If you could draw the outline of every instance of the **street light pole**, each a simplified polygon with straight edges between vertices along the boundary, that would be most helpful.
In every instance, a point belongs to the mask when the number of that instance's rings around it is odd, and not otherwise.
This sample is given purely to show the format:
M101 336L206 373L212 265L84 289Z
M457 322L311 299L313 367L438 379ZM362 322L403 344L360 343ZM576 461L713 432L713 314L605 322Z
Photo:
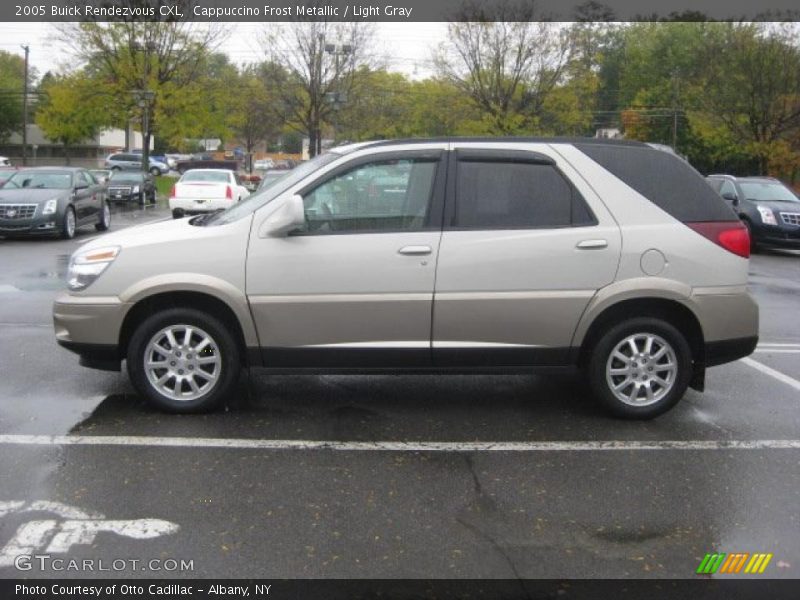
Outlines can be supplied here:
M24 71L23 94L23 107L22 130L22 159L23 165L27 165L27 135L28 113L28 94L29 52L30 50L28 45L23 45L22 47L25 52Z
M324 48L325 52L334 56L335 64L335 81L338 85L340 74L340 64L339 60L341 56L348 56L352 53L353 49L352 45L348 44L337 45L335 44L325 44ZM338 91L326 92L326 100L330 103L335 116L347 101L347 96L345 92ZM334 133L334 140L337 134L336 127L338 119L333 115L332 122Z

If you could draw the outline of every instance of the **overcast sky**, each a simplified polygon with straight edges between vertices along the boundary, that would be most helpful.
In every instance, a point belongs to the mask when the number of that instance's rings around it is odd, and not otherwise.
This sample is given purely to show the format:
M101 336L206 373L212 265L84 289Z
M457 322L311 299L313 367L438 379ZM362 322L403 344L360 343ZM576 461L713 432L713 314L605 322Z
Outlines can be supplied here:
M376 23L375 51L390 70L401 71L414 78L423 78L430 74L432 49L445 38L446 23L412 23ZM52 23L6 23L0 24L0 50L23 55L22 45L30 45L30 62L40 76L49 70L57 70L61 64L69 64L63 51L52 42ZM264 56L259 48L258 34L268 23L230 23L233 29L221 50L227 53L235 64L243 64L263 60Z

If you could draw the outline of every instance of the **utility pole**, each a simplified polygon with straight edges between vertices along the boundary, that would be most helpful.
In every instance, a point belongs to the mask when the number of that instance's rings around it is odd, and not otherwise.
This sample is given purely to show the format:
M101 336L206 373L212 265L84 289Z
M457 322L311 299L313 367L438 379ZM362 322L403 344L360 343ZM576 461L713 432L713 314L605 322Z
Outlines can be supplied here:
M23 166L27 165L27 134L28 112L28 83L29 61L29 46L23 45L22 47L25 52L24 71L23 94L23 108L22 131L22 158Z

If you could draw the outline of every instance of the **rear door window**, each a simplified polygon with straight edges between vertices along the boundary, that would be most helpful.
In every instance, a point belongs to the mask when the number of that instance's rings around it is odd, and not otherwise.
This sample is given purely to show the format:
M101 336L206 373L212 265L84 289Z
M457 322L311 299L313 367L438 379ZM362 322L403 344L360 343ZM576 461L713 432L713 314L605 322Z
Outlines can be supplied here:
M453 224L454 228L485 229L554 228L594 224L594 219L580 194L554 165L531 162L489 159L484 160L478 156L464 160L459 159L456 186L456 206Z

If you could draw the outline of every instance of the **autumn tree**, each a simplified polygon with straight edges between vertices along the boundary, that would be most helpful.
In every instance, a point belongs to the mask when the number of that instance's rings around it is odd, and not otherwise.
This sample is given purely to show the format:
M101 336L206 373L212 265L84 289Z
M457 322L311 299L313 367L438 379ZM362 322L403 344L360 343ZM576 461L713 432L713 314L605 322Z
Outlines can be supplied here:
M493 4L467 3L459 21L448 24L448 40L438 48L436 63L439 76L446 79L466 94L487 117L495 134L509 134L536 128L546 98L560 82L571 53L570 39L563 27L558 24L539 21L535 3L531 1L514 2L506 0Z
M109 125L108 117L102 106L101 99L94 88L92 81L81 72L67 76L55 76L46 78L41 88L42 100L36 112L35 121L47 138L63 146L66 163L70 164L70 148L97 136L104 126Z
M262 47L269 61L283 66L287 72L286 79L276 89L280 100L276 105L291 126L309 137L310 154L314 156L321 151L323 125L329 122L337 108L337 103L353 101L355 75L360 66L371 66L370 47L373 31L371 24L358 22L297 21L278 25L272 24L264 32L261 39Z
M137 115L142 126L144 165L146 165L151 137L158 129L166 98L175 98L179 90L186 92L199 78L208 55L224 38L225 30L219 25L186 21L169 21L153 22L133 21L66 23L60 25L58 37L79 61L86 65L89 72L104 85L115 101L108 106L120 124L126 124L131 114ZM186 11L190 0L182 0Z
M11 133L20 129L22 120L22 93L24 78L24 62L22 58L8 52L0 50L0 142L6 141Z

